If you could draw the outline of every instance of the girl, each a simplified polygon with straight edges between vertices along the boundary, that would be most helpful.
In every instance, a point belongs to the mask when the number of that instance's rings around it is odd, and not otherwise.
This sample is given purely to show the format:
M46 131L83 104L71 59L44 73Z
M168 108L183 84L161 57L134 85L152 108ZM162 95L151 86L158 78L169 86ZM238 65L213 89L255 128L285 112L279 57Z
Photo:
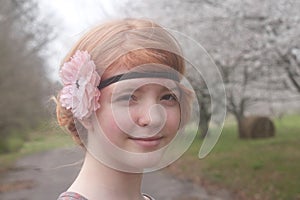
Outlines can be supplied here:
M138 19L126 19L108 22L93 28L83 36L64 59L60 71L63 87L57 98L57 118L60 125L66 127L76 142L86 150L84 162L79 175L67 191L60 195L58 199L63 200L71 199L82 200L86 199L93 200L102 199L117 200L150 200L154 198L140 192L143 172L156 170L166 166L178 158L193 138L182 132L189 118L193 93L181 84L185 68L180 49L174 38L164 29L151 21Z

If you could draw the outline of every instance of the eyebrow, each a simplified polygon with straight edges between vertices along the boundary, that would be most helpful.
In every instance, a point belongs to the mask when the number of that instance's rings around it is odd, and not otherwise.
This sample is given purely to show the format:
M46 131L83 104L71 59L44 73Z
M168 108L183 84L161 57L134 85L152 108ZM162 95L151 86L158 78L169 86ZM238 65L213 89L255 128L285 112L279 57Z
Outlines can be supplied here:
M128 87L124 89L118 91L118 93L131 93L138 92L140 91L142 86L140 87ZM179 92L181 93L181 89L178 86L176 87L169 88L162 85L161 84L162 88L161 91Z

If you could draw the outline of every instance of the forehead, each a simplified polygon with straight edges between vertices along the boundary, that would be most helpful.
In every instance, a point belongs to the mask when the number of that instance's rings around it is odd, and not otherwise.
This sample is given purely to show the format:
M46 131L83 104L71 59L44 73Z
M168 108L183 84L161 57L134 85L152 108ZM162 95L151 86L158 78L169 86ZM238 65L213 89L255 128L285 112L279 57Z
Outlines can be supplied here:
M168 90L173 90L177 89L177 83L174 81L169 79L163 78L137 78L133 79L123 80L116 83L112 84L115 92L130 91L134 92L135 91L151 89Z
M147 64L135 67L136 68L128 69L121 67L117 74L111 71L106 74L109 78L103 77L100 84L98 88L101 89L106 87L112 84L117 85L120 91L124 88L138 88L144 85L154 84L163 86L168 88L176 86L176 83L180 82L181 76L179 72L167 66L161 64L151 63L152 64Z

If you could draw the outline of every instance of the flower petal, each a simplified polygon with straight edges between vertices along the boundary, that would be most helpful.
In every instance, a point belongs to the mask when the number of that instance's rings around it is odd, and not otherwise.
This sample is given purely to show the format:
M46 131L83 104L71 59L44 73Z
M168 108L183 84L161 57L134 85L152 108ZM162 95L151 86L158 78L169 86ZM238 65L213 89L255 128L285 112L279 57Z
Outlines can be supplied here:
M60 99L63 106L67 108L72 110L74 117L81 119L86 119L90 117L92 113L97 110L100 106L99 102L100 92L97 87L100 81L100 77L96 71L96 67L90 56L87 51L77 51L74 55L69 62L64 63L60 71L60 76L65 87L62 90Z
M72 87L70 84L69 86L65 86L61 91L60 98L61 105L67 109L70 109L72 106L72 95L73 97Z

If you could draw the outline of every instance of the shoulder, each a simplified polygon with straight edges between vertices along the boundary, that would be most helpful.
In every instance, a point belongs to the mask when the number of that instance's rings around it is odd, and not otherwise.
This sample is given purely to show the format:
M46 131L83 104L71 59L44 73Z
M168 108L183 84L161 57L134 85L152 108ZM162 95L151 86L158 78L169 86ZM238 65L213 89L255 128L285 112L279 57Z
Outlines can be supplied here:
M79 194L74 192L65 192L63 193L59 196L57 200L87 200L86 198Z

